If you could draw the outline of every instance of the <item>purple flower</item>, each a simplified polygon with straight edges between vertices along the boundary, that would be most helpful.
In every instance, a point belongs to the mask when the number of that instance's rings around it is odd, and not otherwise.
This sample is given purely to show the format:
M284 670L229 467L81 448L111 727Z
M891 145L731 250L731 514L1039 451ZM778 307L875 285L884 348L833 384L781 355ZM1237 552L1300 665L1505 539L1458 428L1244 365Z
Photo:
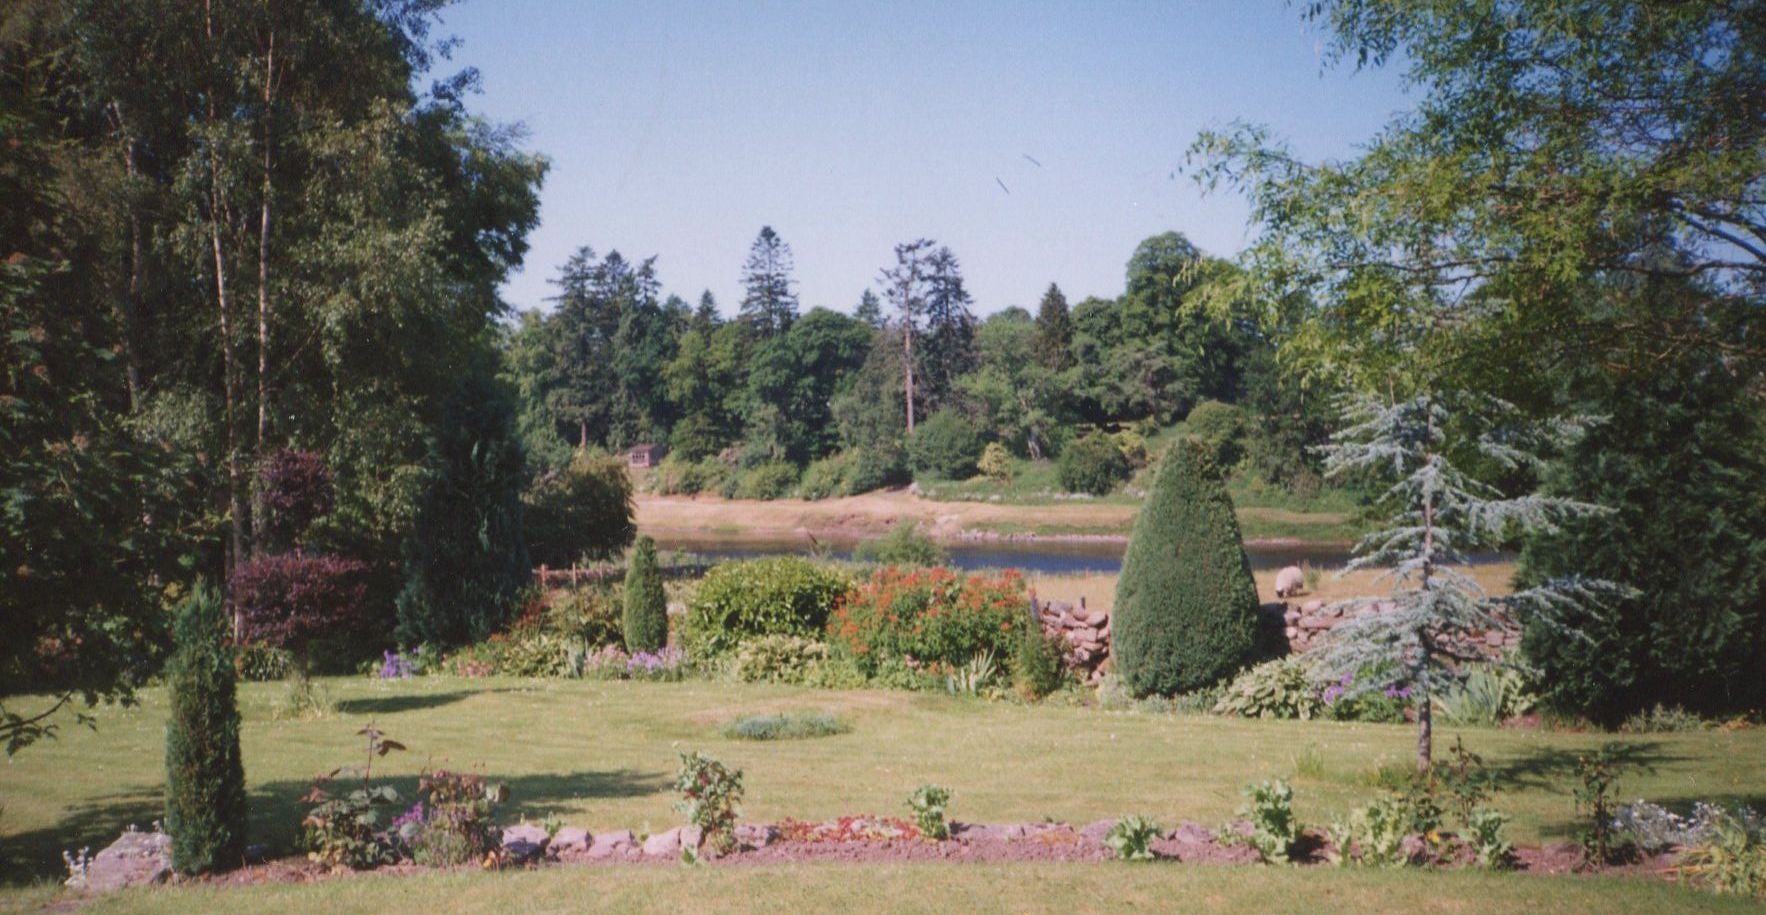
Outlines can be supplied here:
M405 679L412 676L412 667L409 661L401 653L388 650L383 653L383 664L378 674L380 679Z
M406 811L393 820L390 826L390 831L397 833L400 828L408 824L424 825L427 821L426 812L423 803L419 801Z

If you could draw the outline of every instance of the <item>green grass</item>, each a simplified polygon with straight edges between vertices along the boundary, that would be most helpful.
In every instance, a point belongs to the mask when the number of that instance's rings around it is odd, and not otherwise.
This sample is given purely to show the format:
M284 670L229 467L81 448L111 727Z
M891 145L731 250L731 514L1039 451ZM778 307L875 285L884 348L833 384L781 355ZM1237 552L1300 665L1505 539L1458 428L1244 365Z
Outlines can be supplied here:
M251 841L292 848L307 786L314 774L361 761L358 729L370 720L412 749L375 763L405 793L425 766L473 770L509 784L514 797L499 817L651 832L680 824L670 787L679 752L696 748L746 772L745 817L758 820L895 812L913 786L932 781L954 790L953 818L967 821L1093 820L1141 811L1164 823L1217 824L1234 814L1244 783L1278 776L1293 778L1299 818L1316 824L1374 796L1368 780L1380 765L1408 760L1415 739L1409 727L1313 722L1265 722L1019 705L888 691L835 692L759 684L480 680L437 677L386 683L350 677L326 680L339 712L318 722L271 720L279 683L243 686L244 753L251 800ZM1284 871L1171 868L1134 870L1030 865L1015 869L902 867L746 869L682 872L674 868L340 881L310 888L274 887L216 897L208 891L140 893L99 907L130 911L302 908L382 909L422 898L448 898L452 909L551 911L581 899L612 908L678 906L708 897L761 908L763 899L784 900L794 908L842 908L841 899L888 899L891 907L945 907L970 898L980 910L1046 908L1066 899L1076 911L1158 908L1174 887L1190 886L1199 897L1265 911L1299 901ZM150 688L136 709L100 708L95 732L66 721L60 738L28 748L0 770L0 881L16 888L59 876L61 849L104 845L129 822L145 826L161 814L165 693ZM1521 842L1564 841L1576 828L1569 791L1576 754L1609 739L1624 743L1620 795L1673 803L1704 799L1766 806L1766 730L1708 731L1626 737L1447 728L1437 731L1443 749L1460 733L1506 780L1493 805L1515 816L1511 836ZM1714 903L1687 890L1610 879L1557 881L1522 876L1337 874L1308 870L1307 886L1332 887L1320 903L1350 911L1402 898L1478 898L1480 912L1551 906L1593 910ZM850 733L809 741L759 742L725 740L715 728L737 716L805 710L835 713L854 724ZM44 890L0 891L0 906L42 899Z
M332 915L397 911L446 911L452 913L700 912L743 913L882 911L913 913L1098 913L1200 911L1260 915L1389 912L1500 915L1542 912L1758 912L1758 905L1637 878L1526 877L1476 873L1192 866L1109 863L1092 865L998 864L824 865L711 867L574 867L490 874L467 871L393 879L359 876L313 884L133 891L97 901L81 910L92 914L322 911Z

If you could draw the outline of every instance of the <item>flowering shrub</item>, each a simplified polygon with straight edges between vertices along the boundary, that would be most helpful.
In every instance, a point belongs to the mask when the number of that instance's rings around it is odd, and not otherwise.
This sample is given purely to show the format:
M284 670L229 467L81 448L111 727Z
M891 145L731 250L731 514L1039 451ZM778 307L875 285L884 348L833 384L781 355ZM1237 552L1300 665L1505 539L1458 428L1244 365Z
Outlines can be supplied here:
M413 667L411 661L404 656L402 652L388 650L383 652L383 662L377 673L378 679L409 679L413 674Z
M582 677L603 680L622 679L625 675L630 658L619 645L607 645L585 656L583 664Z
M481 859L497 847L497 833L489 817L495 806L507 800L507 786L487 782L479 775L437 770L422 774L418 788L427 801L427 808L421 803L394 821L394 832L407 843L414 860L421 864L436 866L451 866Z
M626 676L631 679L667 681L681 680L685 672L686 656L679 648L665 647L655 652L640 652L629 657L626 664Z
M1405 721L1405 711L1410 705L1411 688L1389 685L1380 690L1356 689L1356 673L1345 673L1337 680L1329 683L1318 693L1326 717L1341 721L1359 721L1379 723L1399 723Z
M1024 581L1016 571L1008 571L997 577L982 575L959 576L947 568L903 569L892 567L877 571L869 579L845 593L829 620L829 639L835 651L853 660L867 675L873 675L889 660L935 668L955 669L984 652L1000 658L1011 654L1014 627L1026 625Z

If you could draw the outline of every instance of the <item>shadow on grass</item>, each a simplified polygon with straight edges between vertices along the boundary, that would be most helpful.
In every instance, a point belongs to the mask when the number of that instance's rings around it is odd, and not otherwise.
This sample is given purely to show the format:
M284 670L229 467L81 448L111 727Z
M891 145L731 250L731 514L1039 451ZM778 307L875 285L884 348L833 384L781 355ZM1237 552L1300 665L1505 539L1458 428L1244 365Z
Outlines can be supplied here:
M1488 769L1502 790L1526 789L1549 790L1561 782L1567 791L1575 780L1579 759L1594 753L1594 748L1535 747L1516 757L1491 764ZM1613 763L1622 785L1627 772L1653 774L1658 766L1687 761L1689 757L1669 754L1659 741L1613 741L1605 745L1611 751Z
M337 713L352 715L368 715L391 714L437 708L453 704L470 697L504 690L461 690L448 692L362 697L338 700L335 705Z
M66 876L60 852L89 847L93 855L109 844L131 823L144 830L163 815L163 792L158 785L100 798L74 809L53 827L0 838L0 886L21 886ZM506 776L486 772L486 779L509 786L511 800L496 811L495 821L503 826L525 820L539 820L553 813L564 815L582 802L603 799L641 797L670 791L673 782L665 773L620 769ZM302 800L313 787L312 782L286 780L250 786L248 834L250 843L267 845L275 855L296 852L302 820L311 806ZM417 776L374 779L375 785L391 785L407 803L415 803L418 797ZM347 792L360 783L344 775L333 783L333 794ZM593 821L590 813L577 826L607 828L624 824Z
M75 853L87 847L93 855L109 844L131 823L141 830L150 829L153 822L164 817L164 794L159 785L151 788L140 787L98 798L73 808L52 828L16 833L0 833L0 886L22 886L46 879L62 879L68 876L60 854L64 851Z

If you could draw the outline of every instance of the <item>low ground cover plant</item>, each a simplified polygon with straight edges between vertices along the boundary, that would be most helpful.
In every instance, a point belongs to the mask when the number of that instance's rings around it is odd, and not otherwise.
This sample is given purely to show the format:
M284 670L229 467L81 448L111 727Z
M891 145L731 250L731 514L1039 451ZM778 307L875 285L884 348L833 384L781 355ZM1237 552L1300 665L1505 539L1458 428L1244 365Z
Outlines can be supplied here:
M1311 682L1307 665L1299 656L1291 656L1261 663L1246 670L1232 680L1214 706L1215 713L1251 718L1292 719L1309 720L1323 715L1326 704L1319 691Z
M741 716L725 724L720 730L721 736L732 739L761 741L803 739L844 734L851 731L851 724L838 716L824 712L785 712L783 713Z
M1235 831L1229 831L1229 837L1235 837L1255 850L1264 863L1272 864L1289 862L1303 830L1293 812L1291 785L1280 779L1249 786L1244 791L1247 801L1239 815L1250 823L1250 834L1241 836Z
M763 636L745 641L737 651L731 671L737 679L747 682L805 683L829 657L829 649L825 643L815 639L783 634Z
M1151 847L1152 841L1160 835L1160 827L1153 820L1137 815L1130 815L1118 819L1104 836L1104 843L1113 853L1117 859L1127 861L1152 861L1155 856Z

